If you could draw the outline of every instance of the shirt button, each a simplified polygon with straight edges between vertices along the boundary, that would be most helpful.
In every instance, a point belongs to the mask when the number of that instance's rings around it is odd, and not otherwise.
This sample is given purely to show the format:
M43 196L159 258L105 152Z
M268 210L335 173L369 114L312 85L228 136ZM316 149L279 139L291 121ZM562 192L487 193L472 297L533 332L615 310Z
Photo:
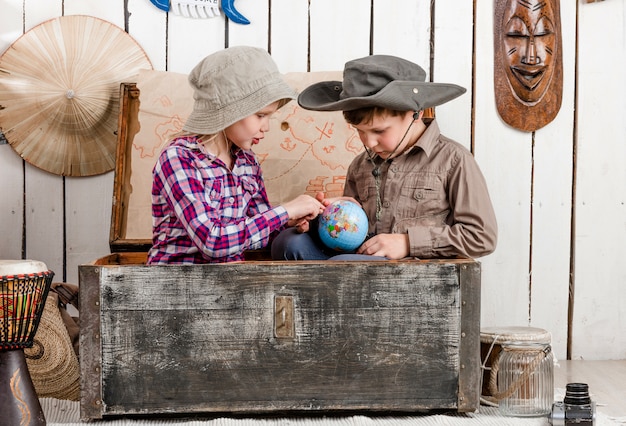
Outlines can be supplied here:
M383 204L384 207L386 208L390 207L390 203L389 201L385 201Z
M229 199L229 203L232 203L230 204L234 203L235 199L234 197L230 197Z

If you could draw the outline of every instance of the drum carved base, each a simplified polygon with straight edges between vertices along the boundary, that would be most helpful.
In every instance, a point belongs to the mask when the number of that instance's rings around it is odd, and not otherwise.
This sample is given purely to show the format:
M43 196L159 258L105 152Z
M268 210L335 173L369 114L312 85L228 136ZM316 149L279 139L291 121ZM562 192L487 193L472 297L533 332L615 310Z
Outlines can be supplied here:
M2 413L2 418L3 424L19 426L45 426L46 422L44 414L31 379L22 349L16 349L14 350L4 350L0 351L0 413Z

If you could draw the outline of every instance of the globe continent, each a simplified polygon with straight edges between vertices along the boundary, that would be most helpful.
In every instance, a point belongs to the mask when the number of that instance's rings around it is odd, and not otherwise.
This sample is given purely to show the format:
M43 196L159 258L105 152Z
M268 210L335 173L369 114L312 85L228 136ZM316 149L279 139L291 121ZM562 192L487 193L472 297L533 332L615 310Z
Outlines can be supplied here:
M320 216L318 232L321 240L326 246L334 250L342 252L351 252L358 248L366 238L368 230L368 219L363 209L357 204L353 202L345 200L338 200L328 205Z

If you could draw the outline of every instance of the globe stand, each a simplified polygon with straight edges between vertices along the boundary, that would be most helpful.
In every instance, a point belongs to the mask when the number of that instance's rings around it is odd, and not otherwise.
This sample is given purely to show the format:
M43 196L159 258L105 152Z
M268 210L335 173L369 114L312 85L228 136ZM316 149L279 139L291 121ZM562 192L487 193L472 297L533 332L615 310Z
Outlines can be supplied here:
M26 362L23 349L19 348L20 349L0 350L0 411L2 418L2 424L10 425L29 426L46 426L46 420L34 387Z

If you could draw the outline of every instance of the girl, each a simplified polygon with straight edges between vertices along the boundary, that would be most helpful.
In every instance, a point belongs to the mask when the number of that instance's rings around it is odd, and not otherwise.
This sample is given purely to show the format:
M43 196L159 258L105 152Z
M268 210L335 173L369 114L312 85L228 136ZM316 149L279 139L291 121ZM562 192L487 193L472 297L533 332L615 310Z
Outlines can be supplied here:
M321 202L305 194L274 208L269 204L259 163L251 149L262 140L269 129L270 116L297 95L285 82L269 54L260 48L241 46L222 50L203 59L190 73L189 81L194 91L194 107L181 132L172 139L160 155L153 170L152 205L153 227L153 244L148 254L148 264L212 263L244 260L244 250L264 248L283 227L314 219L323 209Z

